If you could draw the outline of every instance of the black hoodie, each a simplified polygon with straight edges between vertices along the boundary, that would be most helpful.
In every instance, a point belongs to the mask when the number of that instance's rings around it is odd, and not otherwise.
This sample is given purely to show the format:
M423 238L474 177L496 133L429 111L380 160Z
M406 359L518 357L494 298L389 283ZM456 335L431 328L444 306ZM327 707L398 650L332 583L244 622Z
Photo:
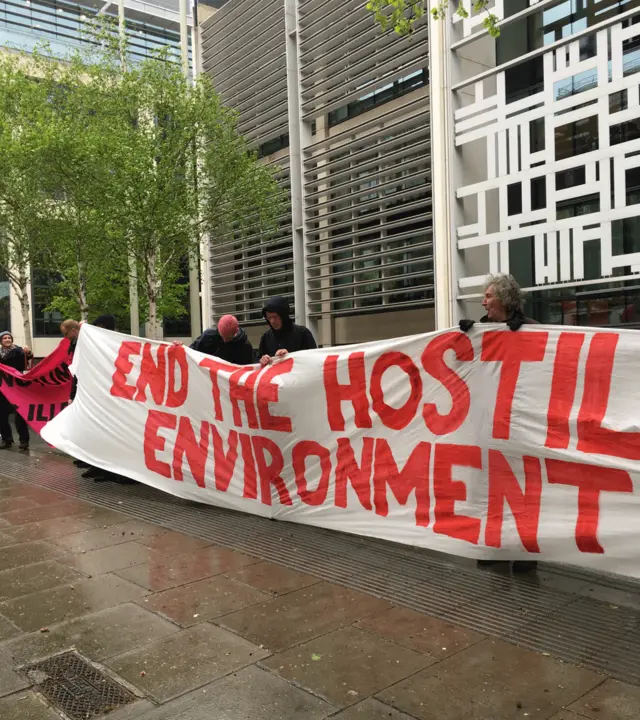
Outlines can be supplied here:
M274 356L279 349L284 349L291 353L303 350L316 348L317 346L312 334L306 327L294 324L290 316L290 307L288 301L282 297L274 297L269 300L262 310L265 319L267 312L277 313L283 321L282 329L276 331L272 327L264 333L261 339L258 353L260 357L265 355Z
M232 340L225 342L217 329L208 329L198 338L191 344L191 348L200 352L217 357L231 363L238 365L249 365L255 362L253 347L249 341L246 334L241 327L238 332Z

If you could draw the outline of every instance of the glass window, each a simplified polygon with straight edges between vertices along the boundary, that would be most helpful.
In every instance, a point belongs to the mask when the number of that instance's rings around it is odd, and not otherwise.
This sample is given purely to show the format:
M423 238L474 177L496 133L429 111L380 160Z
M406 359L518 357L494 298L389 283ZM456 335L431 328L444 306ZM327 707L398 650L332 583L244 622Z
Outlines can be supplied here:
M42 269L34 269L32 273L32 304L33 332L34 336L47 337L60 335L59 325L65 319L59 311L47 309L54 299L56 288L61 279L57 274Z
M329 113L328 118L328 126L334 126L359 115L394 99L402 96L418 88L428 84L428 69L423 69L363 96L358 100Z

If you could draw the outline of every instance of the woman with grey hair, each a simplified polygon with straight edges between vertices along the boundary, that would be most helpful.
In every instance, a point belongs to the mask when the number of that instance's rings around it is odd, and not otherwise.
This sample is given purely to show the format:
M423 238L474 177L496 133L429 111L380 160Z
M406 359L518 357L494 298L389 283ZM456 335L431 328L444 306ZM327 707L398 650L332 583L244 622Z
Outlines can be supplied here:
M524 294L517 282L511 275L501 274L488 276L485 286L482 305L487 313L481 318L480 323L506 323L511 330L516 331L520 329L523 324L538 324L535 320L529 318L524 315ZM461 319L459 325L461 330L467 333L476 322L466 319Z
M482 304L487 314L481 318L480 323L505 323L513 331L517 331L525 324L539 324L534 320L524 316L524 294L517 282L511 275L498 274L489 276L485 284L484 296ZM511 566L514 572L532 572L537 568L537 563L529 561L514 561ZM511 564L507 561L480 560L478 566L498 566L505 568ZM459 324L460 329L467 333L473 326L475 321L462 319Z

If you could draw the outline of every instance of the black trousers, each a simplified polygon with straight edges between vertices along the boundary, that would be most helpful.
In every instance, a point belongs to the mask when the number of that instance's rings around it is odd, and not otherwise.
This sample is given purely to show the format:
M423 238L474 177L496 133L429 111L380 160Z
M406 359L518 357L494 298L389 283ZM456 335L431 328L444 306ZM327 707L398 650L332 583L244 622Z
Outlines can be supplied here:
M15 424L19 439L21 443L28 443L30 438L29 433L28 424L18 413L14 411L13 407L5 397L6 396L0 394L0 434L4 442L13 442L13 434L10 422L10 417L11 413L15 413Z

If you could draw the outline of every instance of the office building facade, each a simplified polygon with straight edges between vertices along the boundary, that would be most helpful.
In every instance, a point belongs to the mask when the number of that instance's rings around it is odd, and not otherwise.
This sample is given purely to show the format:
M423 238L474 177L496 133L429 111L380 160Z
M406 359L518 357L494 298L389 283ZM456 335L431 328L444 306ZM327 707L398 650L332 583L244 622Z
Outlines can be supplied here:
M381 32L359 0L271 0L257 7L246 0L230 0L201 26L202 67L212 78L224 101L238 111L240 127L266 162L274 165L291 198L277 238L213 238L203 282L210 318L234 311L256 337L260 330L260 309L266 296L283 293L295 304L296 318L310 325L323 345L347 343L448 327L464 316L479 318L483 282L489 273L511 272L528 292L527 311L542 322L589 325L630 325L640 321L640 114L638 103L640 56L640 2L636 0L495 0L490 9L500 18L500 38L493 40L483 29L484 14L420 20L410 40Z

